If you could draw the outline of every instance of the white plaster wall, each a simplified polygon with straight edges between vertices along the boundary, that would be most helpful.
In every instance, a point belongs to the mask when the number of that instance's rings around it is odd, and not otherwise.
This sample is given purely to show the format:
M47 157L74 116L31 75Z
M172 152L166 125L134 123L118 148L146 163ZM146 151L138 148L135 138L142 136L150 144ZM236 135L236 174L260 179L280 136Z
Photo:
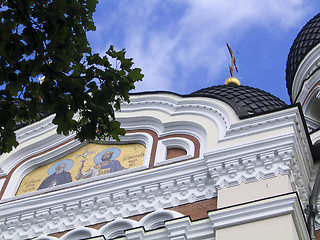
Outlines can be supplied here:
M239 225L226 228L220 229L216 231L216 240L232 240L230 239L244 240L300 240L298 235L291 215L289 214L287 215L281 216L253 222Z
M45 190L14 197L14 187L18 185L18 181L32 168L47 163L62 154L74 149L74 140L41 156L35 157L20 165L13 173L0 207L3 216L0 220L0 229L8 240L15 236L30 238L35 234L50 233L72 229L80 225L85 226L113 220L119 217L126 217L153 211L159 208L166 208L212 198L216 196L216 190L219 189L218 208L225 206L251 201L292 191L288 177L278 174L290 174L293 160L305 162L297 167L297 177L293 174L293 179L308 178L307 161L301 161L307 158L302 150L296 151L297 146L309 150L302 144L295 144L295 133L298 127L303 130L297 107L236 121L232 109L225 110L214 101L209 100L199 105L197 101L185 100L175 103L175 96L158 102L149 102L129 104L118 115L123 127L128 130L147 129L154 131L160 137L183 133L197 138L200 143L200 158L147 170L124 175L103 176L94 181L90 180L83 180L82 184L71 183L67 186L57 186L54 191ZM25 128L24 141L11 157L13 161L0 161L0 166L6 173L29 156L33 156L44 144L47 150L71 138L60 136L54 133L54 127L48 123L48 129L37 128L35 132L30 128ZM127 135L122 140L141 141L151 149L153 138L137 134ZM211 237L214 226L210 225L209 233ZM293 157L293 152L301 153L304 158L299 155ZM241 213L240 219L236 224L244 223ZM27 141L32 144L21 148ZM254 183L260 178L268 179ZM299 134L297 140L303 139ZM247 217L251 210L244 215ZM43 139L36 139L43 135ZM231 218L236 218L232 213ZM280 206L276 205L276 211Z
M5 181L5 179L0 179L0 191L1 191Z
M223 188L218 191L218 198L217 207L220 208L237 204L239 204L256 200L286 193L292 192L290 181L288 175L278 175L277 177L264 180L261 179L255 182L249 183L243 183L237 186L227 188L227 187Z
M283 126L285 127L278 128L274 130L265 131L261 132L252 132L250 135L242 136L238 138L224 138L223 140L219 141L216 147L216 149L221 149L228 148L241 145L249 144L261 141L265 141L271 139L276 139L280 138L284 136L288 136L288 133L292 133L294 130L292 126Z

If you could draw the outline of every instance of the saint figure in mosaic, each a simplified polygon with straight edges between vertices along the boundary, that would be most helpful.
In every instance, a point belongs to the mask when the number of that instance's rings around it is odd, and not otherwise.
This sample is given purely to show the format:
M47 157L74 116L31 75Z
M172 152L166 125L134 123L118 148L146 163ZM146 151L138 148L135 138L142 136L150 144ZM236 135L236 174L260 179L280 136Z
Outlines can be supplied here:
M73 165L73 161L69 159L65 159L65 160L60 161L55 164L49 168L48 172L49 176L45 179L43 181L38 188L38 190L63 184L67 183L72 182L71 174L67 171L70 170Z

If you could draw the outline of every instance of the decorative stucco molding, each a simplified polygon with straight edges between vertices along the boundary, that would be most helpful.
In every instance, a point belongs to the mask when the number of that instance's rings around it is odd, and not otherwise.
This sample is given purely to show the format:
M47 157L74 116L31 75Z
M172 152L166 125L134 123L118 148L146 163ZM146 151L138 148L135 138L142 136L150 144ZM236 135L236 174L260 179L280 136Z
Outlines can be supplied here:
M227 149L208 153L202 158L160 167L145 171L137 172L89 183L55 192L50 192L40 195L33 194L28 197L17 199L17 197L10 198L0 204L0 210L2 217L0 223L1 235L6 239L11 239L18 235L21 239L36 236L42 233L46 234L68 230L97 223L112 221L120 217L126 217L151 212L161 208L167 208L210 198L216 196L216 189L238 185L242 182L248 183L263 178L275 177L279 174L290 175L295 164L292 164L292 153L295 145L291 135L277 140L271 138L269 141L252 143L250 148L240 148ZM293 184L299 185L294 181L297 177L293 175ZM302 180L300 188L305 188ZM25 207L25 203L29 203L29 207ZM303 160L296 158L299 162ZM297 169L303 168L300 165ZM247 150L241 152L240 149ZM301 181L300 177L297 181Z
M318 143L316 142L320 141L320 129L316 130L318 131L313 132L310 136L311 140L313 144Z
M177 212L165 210L158 210L147 215L138 222L132 220L119 218L107 224L98 230L82 227L78 227L64 235L59 239L64 240L71 239L75 240L97 236L103 236L107 239L132 240L174 239L188 239L192 238L201 239L215 239L215 231L220 229L270 218L286 215L291 215L298 234L301 240L309 238L302 210L299 204L298 196L294 193L291 193L270 198L212 211L208 213L208 218L196 221L191 221L188 217L184 217ZM44 236L39 236L36 240L53 240L58 238Z
M187 237L196 236L200 239L214 239L214 233L210 224L210 220L208 219L196 221L192 221L178 212L166 210L158 210L147 215L139 221L139 222L127 219L117 219L107 224L98 230L84 227L78 227L64 235L59 239L64 240L76 240L98 236L104 236L105 239L147 240L162 239L173 239L176 237L186 236ZM56 240L57 238L44 235L35 239L37 240ZM187 230L183 234L182 230Z
M72 187L56 192L50 192L40 195L32 194L18 198L16 197L5 200L0 204L1 218L0 223L0 236L4 239L25 239L40 235L43 233L48 234L73 229L79 226L85 226L103 222L113 221L119 217L126 217L151 212L161 208L167 208L206 199L209 199L217 195L212 181L208 176L206 170L195 161L187 163L191 168L171 166L162 167L160 175L158 169L153 169L147 174L143 171L120 176L116 178L104 179L98 181Z
M318 129L319 129L320 124L319 122L314 120L314 119L307 117L309 116L304 116L305 118L309 133L310 133L317 130Z
M10 161L1 161L0 166L7 172L13 171L0 205L0 239L26 239L45 234L69 230L98 223L103 223L126 217L137 215L207 199L217 196L217 189L234 186L276 176L280 174L289 175L294 190L298 192L304 207L310 191L309 187L310 169L313 165L310 151L299 112L296 107L242 120L237 119L232 109L218 104L219 100L187 99L167 94L159 96L137 96L132 99L132 103L124 106L122 112L118 114L123 127L129 131L145 129L155 132L162 146L173 143L163 137L182 134L194 137L199 142L198 157L187 161L167 162L167 165L156 164L155 168L147 169L147 164L142 168L119 173L114 173L63 185L18 196L13 196L23 176L38 166L48 163L78 148L82 145L71 137L65 137L55 134L50 130L50 134L40 134L43 129L36 127L38 136L25 142L33 141L31 145L23 146L7 157ZM150 159L153 146L157 147L155 139L145 132L127 134L122 140L129 142L139 141L146 146L146 164ZM174 237L178 228L186 228L197 229L189 220L184 219L171 222L163 233ZM192 156L193 146L188 140L177 137L177 145L186 149ZM45 149L52 149L39 155L42 143L48 143ZM198 230L207 227L208 221L203 221L199 226ZM158 158L156 163L165 162ZM212 231L207 233L212 236Z
M192 122L192 118L199 122L199 119L203 119L200 125L206 126L205 119L217 126L219 130L217 133L219 139L222 139L225 135L226 131L232 123L239 120L233 109L225 103L215 99L189 97L185 98L172 94L165 93L156 95L152 94L135 95L131 96L130 103L122 104L121 112L117 114L117 118L122 119L128 113L139 116L141 112L146 114L143 115L148 117L147 112L157 110L159 117L162 113L170 117L171 123L167 124L172 124L177 120L187 122ZM181 130L185 133L188 133L188 129L185 124ZM165 134L173 134L168 129ZM172 129L177 133L176 127ZM164 119L163 123L165 126L166 122Z
M19 150L17 154L13 154L13 156L21 155L21 159L19 163L15 166L15 171L11 175L6 189L3 195L2 199L9 198L14 196L23 177L30 172L35 169L43 165L45 165L66 155L87 144L87 142L80 143L79 141L72 139L74 138L64 137L67 139L62 145L60 139L63 136L59 135L57 137L57 147L53 147L51 151L44 151L39 154L38 149L36 152L31 150L28 153L29 158L23 158L24 154ZM121 138L123 144L133 142L143 144L146 148L145 153L145 157L142 166L130 169L127 169L121 172L117 172L101 176L99 178L107 178L114 177L120 175L124 173L128 173L141 170L148 168L152 147L153 141L152 137L148 134L141 132L135 133L129 133L125 136ZM61 186L57 186L57 190L58 189L75 186L79 183L73 182L66 185ZM11 163L6 163L1 164L5 167ZM90 179L86 180L82 180L84 184L84 182L90 181ZM11 158L6 161L10 162ZM48 189L43 191L48 192Z
M265 133L279 130L282 128L293 127L299 119L301 119L300 113L297 111L297 107L293 107L285 109L275 112L254 117L250 117L237 122L232 124L226 133L225 137L220 141L222 142L229 141L233 139L246 137L251 136L254 134Z
M212 223L214 230L225 228L242 224L247 223L253 222L265 219L289 214L292 215L293 220L298 234L300 239L309 239L309 235L307 229L303 211L300 205L298 196L294 193L287 194L265 199L239 205L216 210L217 211L210 212L208 215Z
M239 155L229 158L230 154L228 154L226 149L226 156L222 156L214 159L208 157L208 161L209 171L212 177L215 181L215 185L218 189L240 185L242 183L248 183L256 181L260 179L265 179L275 177L279 174L284 175L288 175L290 172L291 146L283 146L278 149L260 149L259 151Z
M185 138L177 137L171 137L173 138L164 139L158 142L157 150L156 151L155 166L159 166L184 160L193 158L195 154L195 147L194 143L190 140ZM186 155L170 159L166 159L167 151L168 148L180 148L186 151Z

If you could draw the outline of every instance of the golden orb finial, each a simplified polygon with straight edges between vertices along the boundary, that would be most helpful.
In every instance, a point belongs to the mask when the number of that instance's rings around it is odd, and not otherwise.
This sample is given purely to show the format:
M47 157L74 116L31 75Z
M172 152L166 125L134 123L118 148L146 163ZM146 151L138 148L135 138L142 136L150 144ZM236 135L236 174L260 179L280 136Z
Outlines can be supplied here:
M230 77L226 79L225 84L226 85L240 85L240 81L236 78L234 77Z

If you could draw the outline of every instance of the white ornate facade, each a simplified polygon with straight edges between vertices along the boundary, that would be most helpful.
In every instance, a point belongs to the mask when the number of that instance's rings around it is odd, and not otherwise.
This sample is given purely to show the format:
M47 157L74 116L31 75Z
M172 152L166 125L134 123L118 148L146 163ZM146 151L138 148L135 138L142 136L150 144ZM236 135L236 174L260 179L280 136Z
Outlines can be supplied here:
M117 143L112 140L103 144L125 145L134 143L143 145L145 149L142 162L139 166L29 192L20 195L16 195L20 185L26 176L40 167L46 166L86 145L75 140L73 135L65 136L56 134L56 128L52 123L52 116L17 130L16 134L20 145L10 153L0 156L0 240L35 238L39 240L66 239L126 239L130 240L147 239L214 239L218 240L233 239L309 239L306 221L306 214L318 163L312 155L312 148L320 139L318 111L312 104L318 104L319 100L312 100L319 95L314 93L308 95L308 91L319 82L319 69L314 67L320 58L318 47L309 55L310 59L304 60L295 77L310 75L304 83L295 80L293 86L299 88L303 87L303 91L293 90L293 96L299 100L307 99L301 110L299 103L289 106L239 117L235 108L225 101L210 97L190 95L182 96L172 93L153 92L132 95L130 104L124 104L116 117L128 133ZM167 157L173 153L173 157Z

